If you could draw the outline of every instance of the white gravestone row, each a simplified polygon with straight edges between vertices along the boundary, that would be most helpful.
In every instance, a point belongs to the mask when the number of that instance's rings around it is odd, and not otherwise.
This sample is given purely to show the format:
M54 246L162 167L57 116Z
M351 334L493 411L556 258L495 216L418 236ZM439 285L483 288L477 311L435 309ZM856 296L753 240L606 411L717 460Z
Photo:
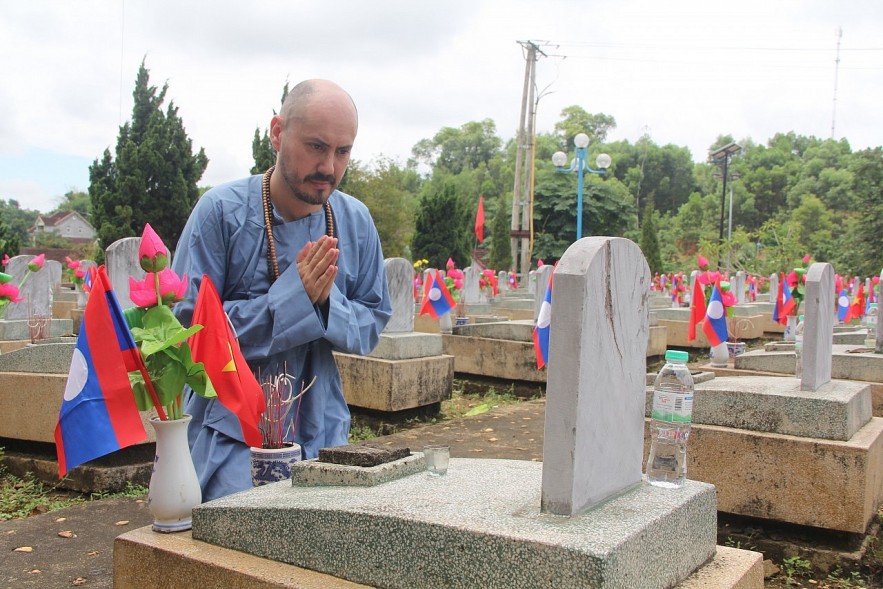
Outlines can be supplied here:
M559 515L572 515L612 497L641 482L645 407L646 350L649 330L649 269L639 246L624 238L590 237L579 240L567 249L555 269L548 366L542 486L542 511Z
M806 275L805 293L804 328L802 350L802 358L803 366L800 387L802 391L816 391L831 380L832 368L833 327L835 314L834 301L834 274L832 266L827 263L813 263Z
M389 258L384 261L385 272L391 301L392 313L390 320L384 329L384 333L408 333L413 332L414 324L414 298L413 294L414 284L414 269L410 262L403 258Z
M745 278L746 276L744 271L737 271L734 282L735 294L737 304L742 304L746 302L745 289Z
M26 320L30 317L51 317L52 312L53 294L52 273L44 267L35 273L29 273L27 265L36 256L28 255L19 255L10 259L6 267L6 273L12 276L12 283L18 285L27 277L19 292L19 296L22 300L17 303L10 303L7 308L5 319L10 320Z
M482 295L479 282L481 277L479 269L474 266L469 266L464 271L463 300L465 304L476 304L481 303Z
M775 304L777 303L778 286L779 282L779 275L776 273L772 273L769 278L769 302Z

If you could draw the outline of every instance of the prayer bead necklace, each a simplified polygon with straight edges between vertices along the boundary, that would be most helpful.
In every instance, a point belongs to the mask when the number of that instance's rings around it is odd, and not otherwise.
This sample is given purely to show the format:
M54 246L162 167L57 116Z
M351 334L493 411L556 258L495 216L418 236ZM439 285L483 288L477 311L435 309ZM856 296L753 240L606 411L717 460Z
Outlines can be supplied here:
M280 275L275 248L272 225L272 206L270 198L270 179L276 165L272 166L264 173L262 181L262 195L266 232L268 241L267 254L268 271L271 285ZM332 238L335 234L334 219L330 203L326 200L323 206L325 212L326 224L326 235Z

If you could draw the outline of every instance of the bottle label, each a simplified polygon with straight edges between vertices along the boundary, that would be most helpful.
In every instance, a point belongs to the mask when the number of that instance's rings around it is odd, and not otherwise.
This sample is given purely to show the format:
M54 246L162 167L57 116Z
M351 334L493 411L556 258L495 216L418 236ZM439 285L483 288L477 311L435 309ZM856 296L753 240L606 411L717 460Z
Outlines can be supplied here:
M656 420L672 422L686 423L690 423L692 419L692 414L693 394L679 394L655 390L651 417Z

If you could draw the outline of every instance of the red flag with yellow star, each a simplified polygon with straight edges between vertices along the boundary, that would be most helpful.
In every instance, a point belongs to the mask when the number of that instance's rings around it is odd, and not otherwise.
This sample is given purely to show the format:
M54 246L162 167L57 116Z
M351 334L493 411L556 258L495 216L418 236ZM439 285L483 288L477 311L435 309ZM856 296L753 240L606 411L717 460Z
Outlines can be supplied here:
M202 362L222 405L238 417L243 433L243 441L251 447L261 447L263 439L257 425L266 407L263 391L244 359L213 283L207 275L203 275L192 318L192 324L200 324L204 328L189 338L193 358L195 362Z

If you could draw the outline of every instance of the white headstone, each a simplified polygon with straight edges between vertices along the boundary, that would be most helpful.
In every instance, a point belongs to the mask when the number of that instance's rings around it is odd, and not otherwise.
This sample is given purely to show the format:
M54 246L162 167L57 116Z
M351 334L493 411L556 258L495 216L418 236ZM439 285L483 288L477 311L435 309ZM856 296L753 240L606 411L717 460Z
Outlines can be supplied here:
M537 296L536 271L531 269L528 274L528 282L527 286L528 294L532 295ZM541 297L544 295L540 294L539 296Z
M5 319L10 320L27 320L30 316L51 317L53 297L50 272L46 270L45 263L43 268L34 273L29 273L28 263L37 256L29 255L19 255L10 259L6 267L6 273L12 276L12 283L18 285L25 281L19 291L19 296L22 300L17 303L10 303L7 308Z
M469 266L464 271L463 300L465 304L477 304L481 302L481 293L479 283L481 275L479 270L474 266Z
M778 288L779 280L779 275L776 273L772 273L769 278L769 302L775 304L777 303Z
M545 265L536 271L535 280L537 292L534 299L534 324L536 324L545 296L545 294L554 271L554 266L550 265Z
M138 281L143 280L147 273L140 267L138 253L140 242L140 237L127 237L116 241L109 246L106 251L106 264L108 276L122 309L127 309L134 306L129 296L129 276Z
M572 515L612 497L641 482L642 470L645 400L646 358L649 331L648 304L650 272L640 248L625 238L587 237L571 245L563 255L554 274L547 384L542 485L542 511L560 515Z
M47 272L49 282L53 292L57 292L57 291L61 284L62 276L62 264L55 260L46 260L43 267L42 272Z
M508 273L504 271L500 271L497 273L498 289L500 293L507 292L511 290L508 282Z
M689 293L692 299L692 294L694 291L695 284L698 278L699 271L693 270L690 275Z
M878 285L878 320L876 332L876 339L875 352L878 354L883 354L883 322L881 322L879 314L883 311L881 307L883 303L879 301L879 298L883 297L883 271L880 272L880 281Z
M385 328L383 333L408 333L413 331L414 325L414 269L410 262L403 258L390 258L385 260L384 264L391 302L392 310L391 318Z
M745 280L746 276L744 271L737 271L735 277L734 283L736 302L738 304L742 304L746 302L745 287Z
M815 391L831 380L832 364L833 328L835 310L834 281L833 267L827 263L813 263L806 275L804 324L802 351L803 366L800 386L802 391Z

